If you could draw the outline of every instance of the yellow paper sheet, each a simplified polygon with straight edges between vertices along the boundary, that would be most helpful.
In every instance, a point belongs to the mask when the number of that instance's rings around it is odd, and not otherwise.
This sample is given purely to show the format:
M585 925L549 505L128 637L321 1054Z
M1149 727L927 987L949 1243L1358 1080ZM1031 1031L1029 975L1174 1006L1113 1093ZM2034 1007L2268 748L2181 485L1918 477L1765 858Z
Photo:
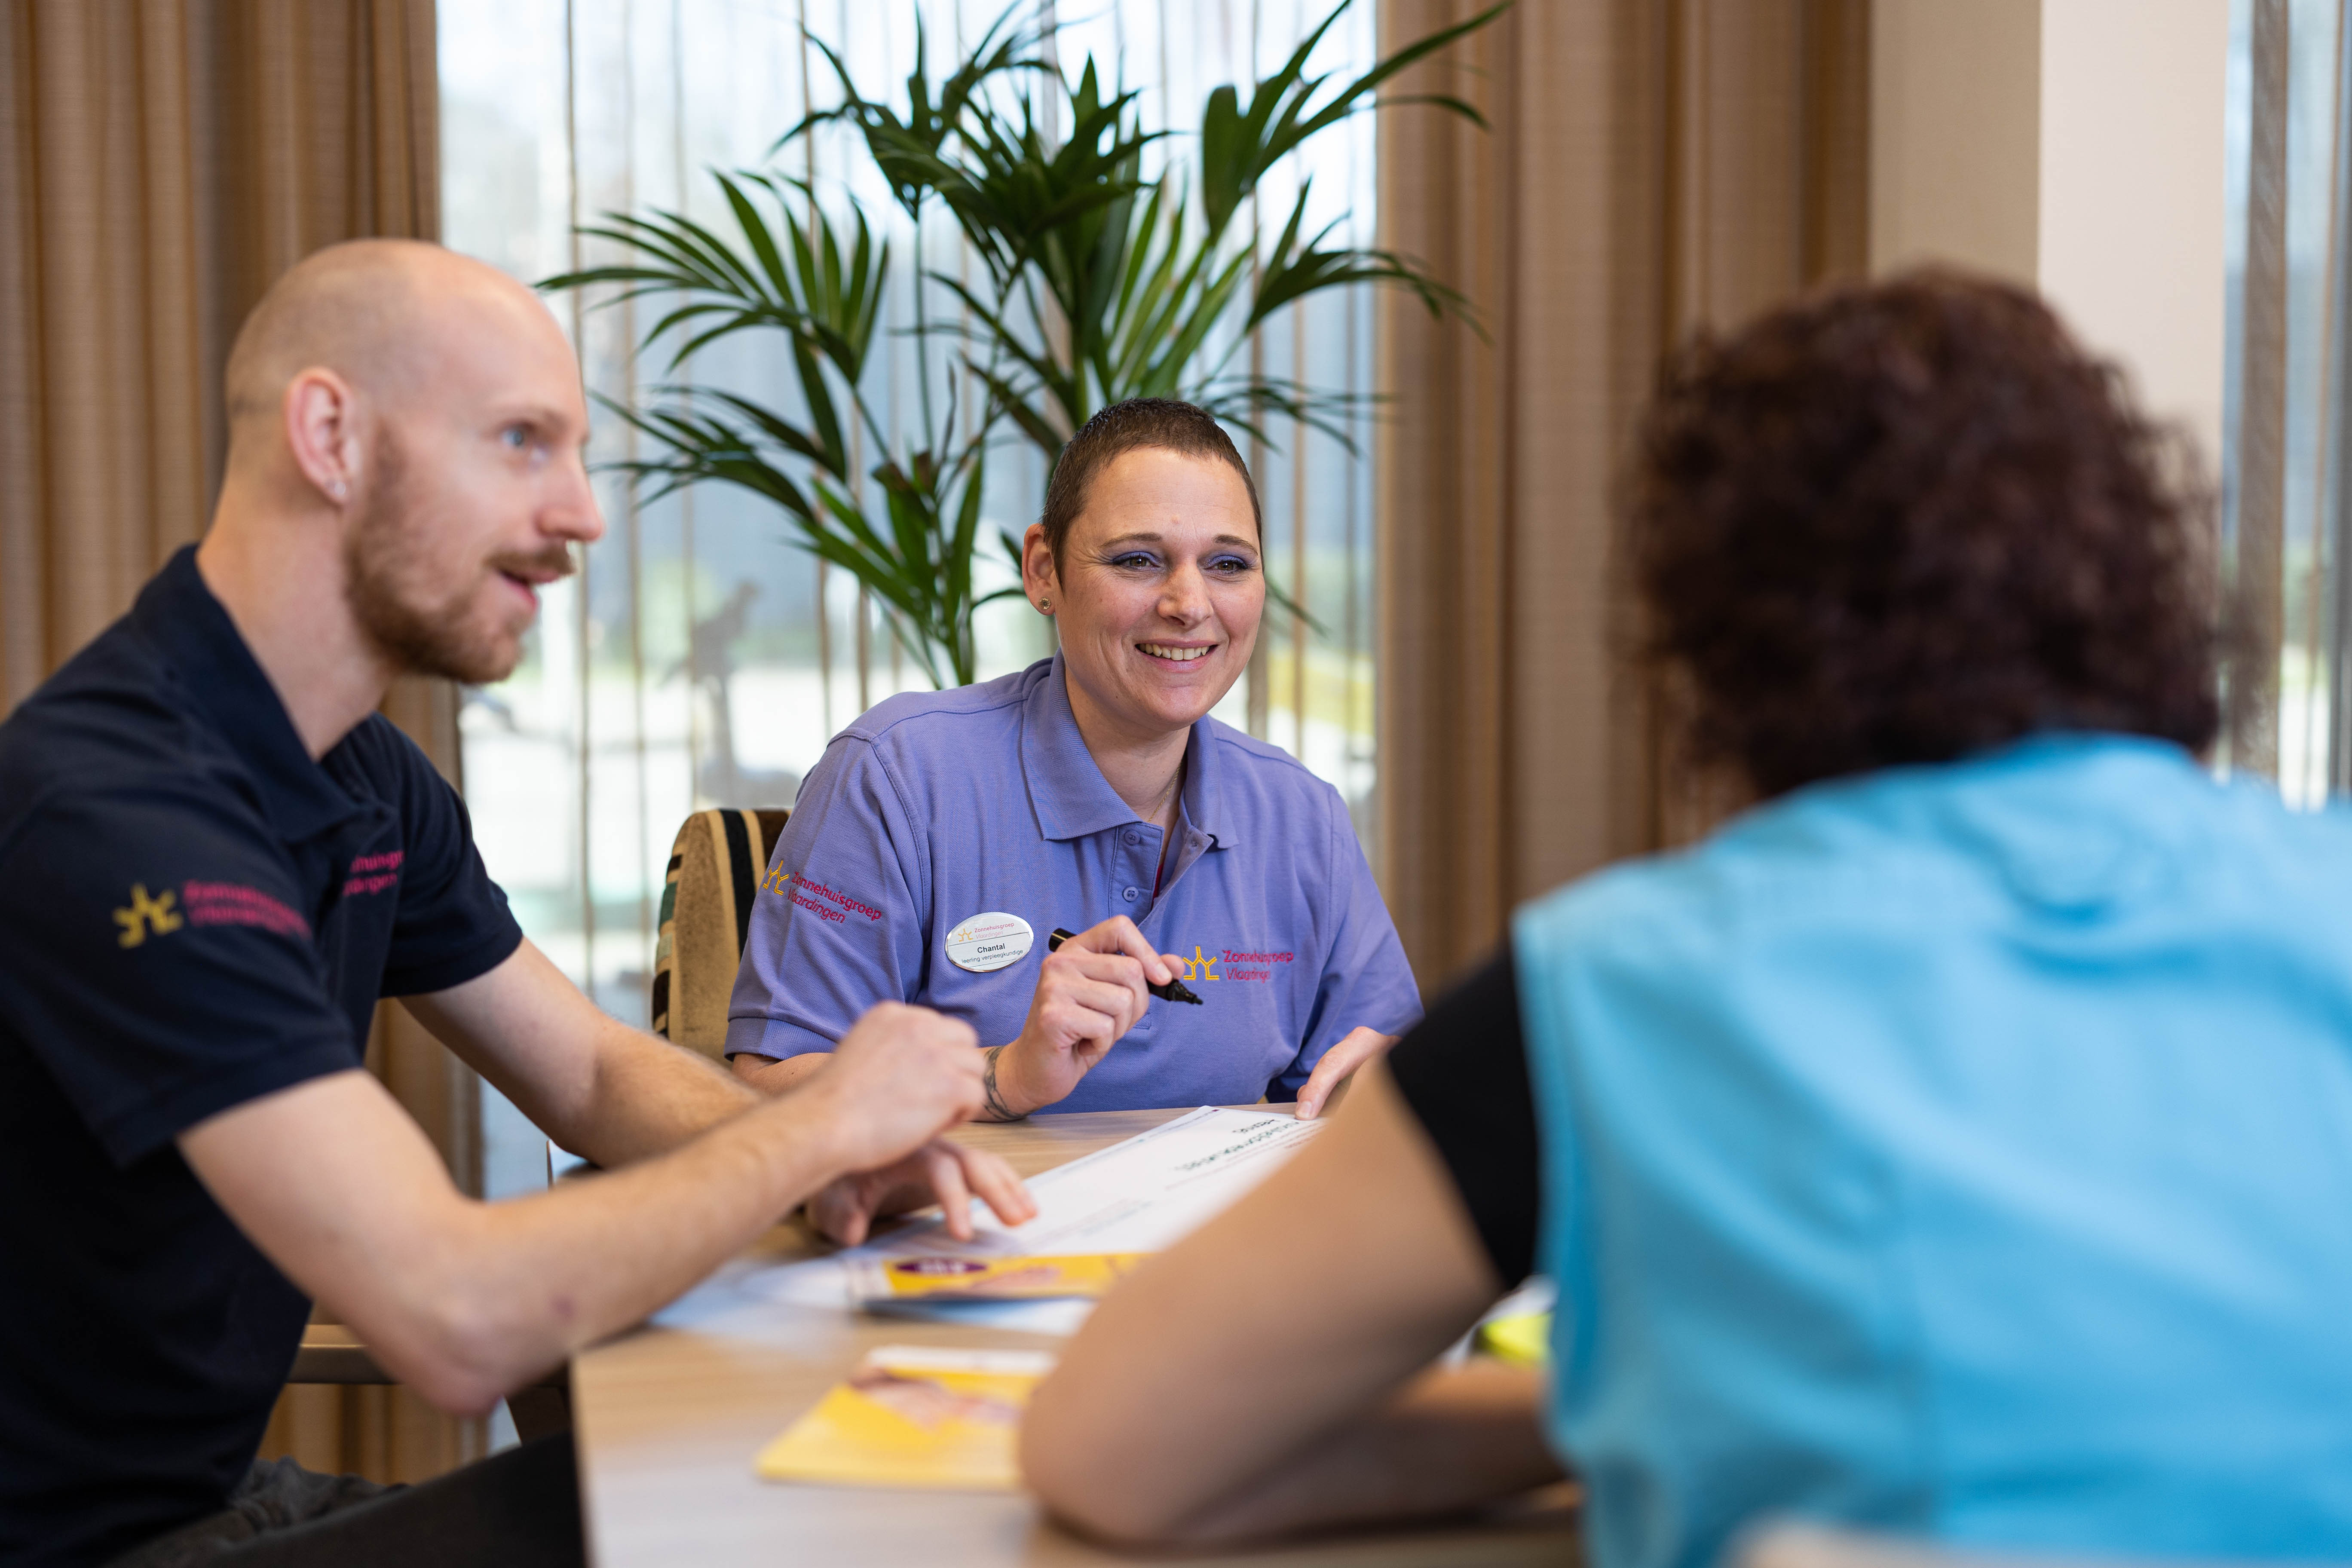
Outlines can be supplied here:
M754 1463L764 1479L808 1483L1011 1491L1018 1487L1014 1441L1020 1415L1034 1387L1053 1364L1049 1353L1022 1351L969 1351L889 1345L872 1352L848 1381L831 1389L818 1405L763 1448Z
M1477 1350L1511 1364L1541 1368L1550 1363L1551 1312L1517 1314L1490 1319L1479 1326L1475 1342Z
M1144 1260L1145 1253L1119 1253L1036 1257L975 1258L942 1255L928 1255L882 1259L867 1267L862 1281L861 1299L870 1301L960 1299L1009 1300L1072 1298L1098 1299Z

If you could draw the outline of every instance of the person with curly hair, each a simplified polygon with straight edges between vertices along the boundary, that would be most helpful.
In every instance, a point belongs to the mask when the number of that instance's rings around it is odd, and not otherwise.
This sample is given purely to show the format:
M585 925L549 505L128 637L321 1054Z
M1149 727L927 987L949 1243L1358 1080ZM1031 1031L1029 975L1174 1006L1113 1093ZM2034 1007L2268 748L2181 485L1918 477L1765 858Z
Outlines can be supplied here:
M1727 772L1755 803L1695 848L1611 868L1520 909L1502 952L1433 1009L1295 1162L1106 1301L1038 1392L1023 1434L1028 1479L1065 1519L1117 1539L1191 1542L1454 1510L1575 1473L1595 1568L1711 1564L1757 1519L1786 1514L2001 1551L2231 1558L2352 1556L2352 1231L2341 1215L2352 1164L2352 825L2285 810L2273 791L2217 782L2199 762L2218 725L2209 517L2162 434L2038 300L2010 287L1930 272L1810 297L1673 360L1639 429L1622 542L1650 631L1644 647L1694 765ZM1490 1363L1428 1370L1503 1291L1539 1268L1559 1288L1549 1382Z

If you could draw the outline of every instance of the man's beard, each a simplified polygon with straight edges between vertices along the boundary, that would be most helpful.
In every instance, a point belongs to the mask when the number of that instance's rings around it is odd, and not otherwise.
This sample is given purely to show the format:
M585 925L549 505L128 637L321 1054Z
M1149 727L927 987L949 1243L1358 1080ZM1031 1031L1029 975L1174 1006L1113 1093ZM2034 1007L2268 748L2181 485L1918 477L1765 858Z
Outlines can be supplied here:
M388 433L373 444L372 482L353 510L346 542L346 596L361 629L388 661L407 673L444 678L472 686L504 679L520 658L520 637L509 638L500 625L477 625L468 614L482 584L479 576L468 577L437 603L431 598L434 572L415 521L405 457ZM541 551L500 552L481 563L485 573L508 572L528 576L566 575L573 569L567 546L554 542Z

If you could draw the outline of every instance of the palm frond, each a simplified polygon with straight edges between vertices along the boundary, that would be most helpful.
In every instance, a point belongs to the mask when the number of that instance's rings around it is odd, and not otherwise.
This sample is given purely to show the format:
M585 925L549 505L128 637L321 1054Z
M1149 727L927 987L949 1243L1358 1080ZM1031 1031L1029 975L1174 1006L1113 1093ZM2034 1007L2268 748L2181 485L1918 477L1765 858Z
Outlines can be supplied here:
M1304 185L1268 247L1249 200L1273 165L1352 114L1420 103L1484 124L1473 104L1445 91L1389 91L1397 75L1496 19L1510 0L1405 46L1345 82L1309 64L1352 0L1339 0L1263 79L1206 95L1193 159L1147 175L1145 155L1171 132L1143 124L1138 93L1109 83L1091 56L1068 78L1049 65L1044 47L1054 24L1040 0L1014 0L940 78L919 7L912 67L895 101L867 95L837 49L811 37L841 94L838 105L803 114L768 151L771 158L825 123L847 127L916 230L916 325L906 329L923 374L922 439L902 442L877 416L863 385L891 284L892 252L857 201L821 200L809 184L773 168L709 171L719 205L709 222L662 208L607 214L578 233L600 247L600 262L545 279L542 289L589 289L593 306L640 303L652 321L634 348L677 368L729 339L761 345L799 394L791 415L738 390L654 382L643 407L600 400L636 433L638 456L614 465L648 500L696 484L734 485L785 515L795 544L849 573L883 605L891 633L937 685L974 678L973 612L1024 590L976 586L990 451L1000 444L1034 448L1051 467L1070 433L1107 404L1140 395L1186 396L1245 435L1320 431L1351 451L1370 396L1230 370L1234 354L1268 318L1327 290L1394 287L1482 331L1466 299L1412 257L1332 243L1333 225L1308 234ZM923 266L922 223L930 202L944 205L979 268L969 279ZM1323 634L1323 626L1269 576L1268 605ZM932 289L956 301L959 320L930 325L923 302ZM1019 576L1020 539L999 529L995 543ZM933 380L947 386L946 425L933 425ZM876 459L854 472L858 432ZM961 372L985 395L958 399Z

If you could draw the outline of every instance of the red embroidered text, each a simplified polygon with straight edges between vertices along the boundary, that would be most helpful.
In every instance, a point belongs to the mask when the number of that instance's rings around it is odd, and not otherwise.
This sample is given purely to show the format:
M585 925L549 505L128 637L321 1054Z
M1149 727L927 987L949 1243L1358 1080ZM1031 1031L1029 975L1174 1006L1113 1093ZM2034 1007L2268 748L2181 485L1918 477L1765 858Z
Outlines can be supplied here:
M239 884L191 880L182 888L182 905L187 921L193 926L245 925L306 939L311 935L307 921L289 906L259 889Z
M353 861L342 890L344 898L381 892L396 886L400 868L404 858L404 851L395 850L381 854L360 857Z

